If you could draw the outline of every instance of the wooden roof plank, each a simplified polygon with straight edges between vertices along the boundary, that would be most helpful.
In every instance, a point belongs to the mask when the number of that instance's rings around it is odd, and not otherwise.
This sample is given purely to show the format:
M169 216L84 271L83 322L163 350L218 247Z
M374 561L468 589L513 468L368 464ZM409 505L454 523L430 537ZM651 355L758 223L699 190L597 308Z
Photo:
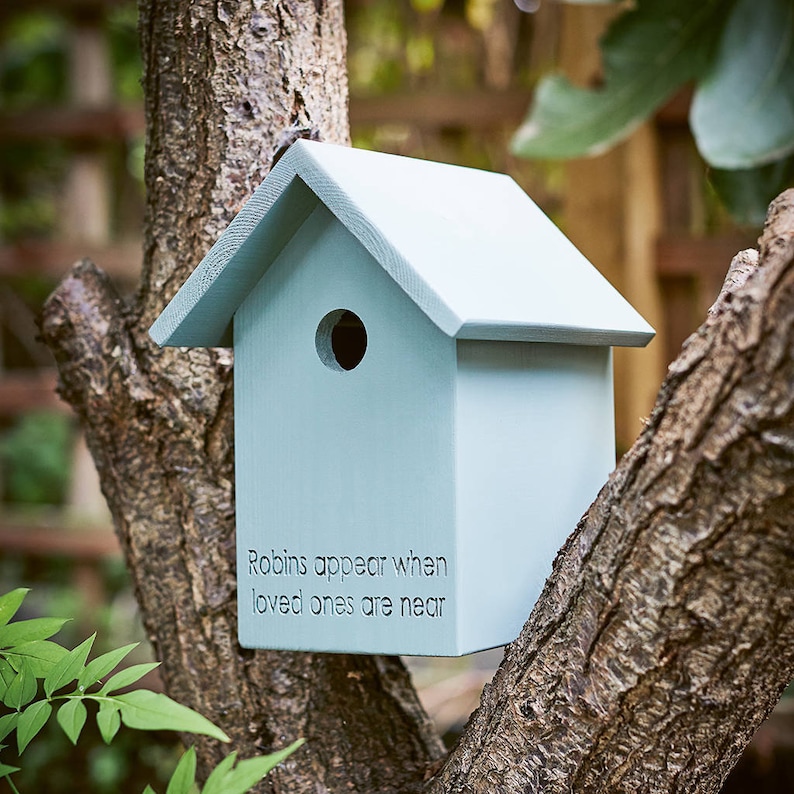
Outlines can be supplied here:
M241 297L232 290L223 293L216 282L238 278L245 242L296 176L310 188L415 303L446 334L463 338L551 341L585 344L644 345L653 337L653 330L508 176L468 168L302 140L292 146L226 230L149 331L159 344L187 345L179 325L188 324L191 344L213 346L229 342L216 332L221 315L227 328ZM258 253L267 242L265 234L256 246ZM255 267L252 259L241 267Z

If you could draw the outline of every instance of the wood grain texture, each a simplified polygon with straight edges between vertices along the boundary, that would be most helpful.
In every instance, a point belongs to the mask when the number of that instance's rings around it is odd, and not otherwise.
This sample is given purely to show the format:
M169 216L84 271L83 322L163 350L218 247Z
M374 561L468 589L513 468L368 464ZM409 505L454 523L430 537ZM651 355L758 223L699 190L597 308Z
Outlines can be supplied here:
M282 224L269 223L270 233L262 231L283 192L293 193L296 177L314 193L437 327L450 337L602 345L645 345L653 335L653 330L507 175L300 139L288 151L219 239L154 325L151 332L159 344L217 346L222 340L215 328L229 322L239 305L239 290L233 287L240 271L259 271L273 260L270 243L279 251ZM255 233L259 236L258 256L245 259L246 240Z
M437 330L325 207L319 204L305 225L307 233L293 239L235 315L235 427L240 635L245 645L305 650L452 655L456 653L454 412L456 362L454 341ZM367 332L367 349L361 363L351 371L331 370L318 354L315 334L321 319L339 307L359 315ZM249 575L248 549L272 550L306 556L307 575L285 577ZM316 557L383 556L384 566L373 576L316 575ZM407 555L411 548L419 555L444 556L444 576L425 579L398 576L390 558ZM301 590L304 605L300 614L258 614L251 604L252 589L264 597ZM446 609L440 618L402 618L400 595L444 597ZM368 617L361 608L363 597L391 596L394 613L388 617ZM320 601L325 598L340 599L338 610Z
M559 549L615 465L614 443L612 349L571 345L460 340L458 344L458 369L455 414L455 453L458 601L460 646L474 651L514 641L542 590Z
M560 554L546 588L517 642L510 646L504 662L445 769L429 788L429 792L676 792L715 793L742 750L794 674L794 573L791 566L794 490L794 190L773 202L755 268L750 253L739 257L710 316L672 364L648 424Z
M492 648L514 640L549 574L556 552L615 465L611 348L522 342L453 340L435 327L346 228L320 203L244 300L234 319L236 504L240 638L244 646L312 651L451 656ZM339 306L354 312L367 332L367 351L354 370L330 367L315 345L318 325ZM423 576L419 559L442 560L443 574ZM381 560L375 572L354 573L353 558ZM387 614L371 615L371 597L388 598Z

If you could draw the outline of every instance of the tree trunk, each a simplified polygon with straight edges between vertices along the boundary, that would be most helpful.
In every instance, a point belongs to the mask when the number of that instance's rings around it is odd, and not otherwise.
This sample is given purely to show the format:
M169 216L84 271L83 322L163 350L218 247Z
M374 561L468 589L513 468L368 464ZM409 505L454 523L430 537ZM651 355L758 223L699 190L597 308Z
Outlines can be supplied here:
M709 317L671 366L647 425L558 556L551 578L517 641L513 644L453 755L430 792L566 792L674 794L717 792L739 755L794 675L794 534L794 193L792 189L774 201L759 249L738 255Z
M303 735L310 742L263 786L262 791L407 790L421 782L426 766L443 752L399 659L271 653L242 650L236 640L231 351L159 351L148 337L147 328L266 173L280 150L299 135L345 143L349 141L342 0L298 0L240 3L229 0L142 2L140 12L147 122L147 214L143 279L135 302L124 306L100 271L82 262L53 294L44 310L42 332L60 364L61 392L80 415L126 557L147 630L159 659L169 695L196 709L224 728L243 757L278 748ZM206 739L198 746L204 775L229 749Z
M224 727L243 756L269 750L304 735L309 743L263 784L261 791L306 792L415 792L442 750L398 659L245 651L236 644L230 352L158 350L148 339L148 326L268 170L279 149L299 135L346 142L344 51L341 0L260 0L249 5L223 0L149 0L140 6L147 113L147 230L143 281L135 302L124 306L101 273L91 263L80 263L46 303L41 331L58 359L62 391L83 422L169 692ZM428 788L440 792L712 792L720 782L794 671L791 520L794 496L794 329L794 193L781 198L762 241L761 264L743 286L732 285L671 370L648 425L559 556L546 589L456 749ZM207 739L199 749L204 772L226 751Z

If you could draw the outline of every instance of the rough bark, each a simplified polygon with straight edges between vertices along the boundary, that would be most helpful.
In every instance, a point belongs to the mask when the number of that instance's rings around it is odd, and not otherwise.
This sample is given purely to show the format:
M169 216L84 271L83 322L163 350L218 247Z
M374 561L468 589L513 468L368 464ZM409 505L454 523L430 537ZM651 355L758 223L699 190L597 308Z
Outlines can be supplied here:
M714 793L794 674L794 534L794 189L773 202L758 254L750 250L737 257L711 314L672 365L646 427L560 553L541 598L471 720L463 739L429 790L433 794L453 792L645 792L652 794Z
M144 1L140 7L147 122L147 214L143 276L136 300L123 305L102 273L89 262L78 264L50 298L43 312L42 334L59 361L61 392L82 420L130 570L146 628L159 658L168 693L222 725L243 757L281 747L301 735L310 741L298 754L270 777L261 790L294 792L410 790L422 780L426 766L443 751L404 670L398 659L253 652L241 649L236 642L231 353L226 350L157 350L146 333L150 324L263 177L280 149L300 135L340 142L348 141L344 32L341 0L263 0L242 4L230 0ZM204 773L229 750L207 739L198 748Z

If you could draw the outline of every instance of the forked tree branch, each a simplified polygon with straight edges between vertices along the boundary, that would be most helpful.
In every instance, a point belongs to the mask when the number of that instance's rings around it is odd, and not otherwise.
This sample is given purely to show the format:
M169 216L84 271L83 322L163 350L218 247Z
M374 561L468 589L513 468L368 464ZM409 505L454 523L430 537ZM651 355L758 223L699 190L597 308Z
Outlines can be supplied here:
M794 526L794 189L772 202L759 253L743 252L734 261L723 291L702 327L691 336L670 369L648 423L557 558L551 578L518 640L508 648L505 660L445 768L427 789L434 794L458 792L585 792L714 793L794 674Z

